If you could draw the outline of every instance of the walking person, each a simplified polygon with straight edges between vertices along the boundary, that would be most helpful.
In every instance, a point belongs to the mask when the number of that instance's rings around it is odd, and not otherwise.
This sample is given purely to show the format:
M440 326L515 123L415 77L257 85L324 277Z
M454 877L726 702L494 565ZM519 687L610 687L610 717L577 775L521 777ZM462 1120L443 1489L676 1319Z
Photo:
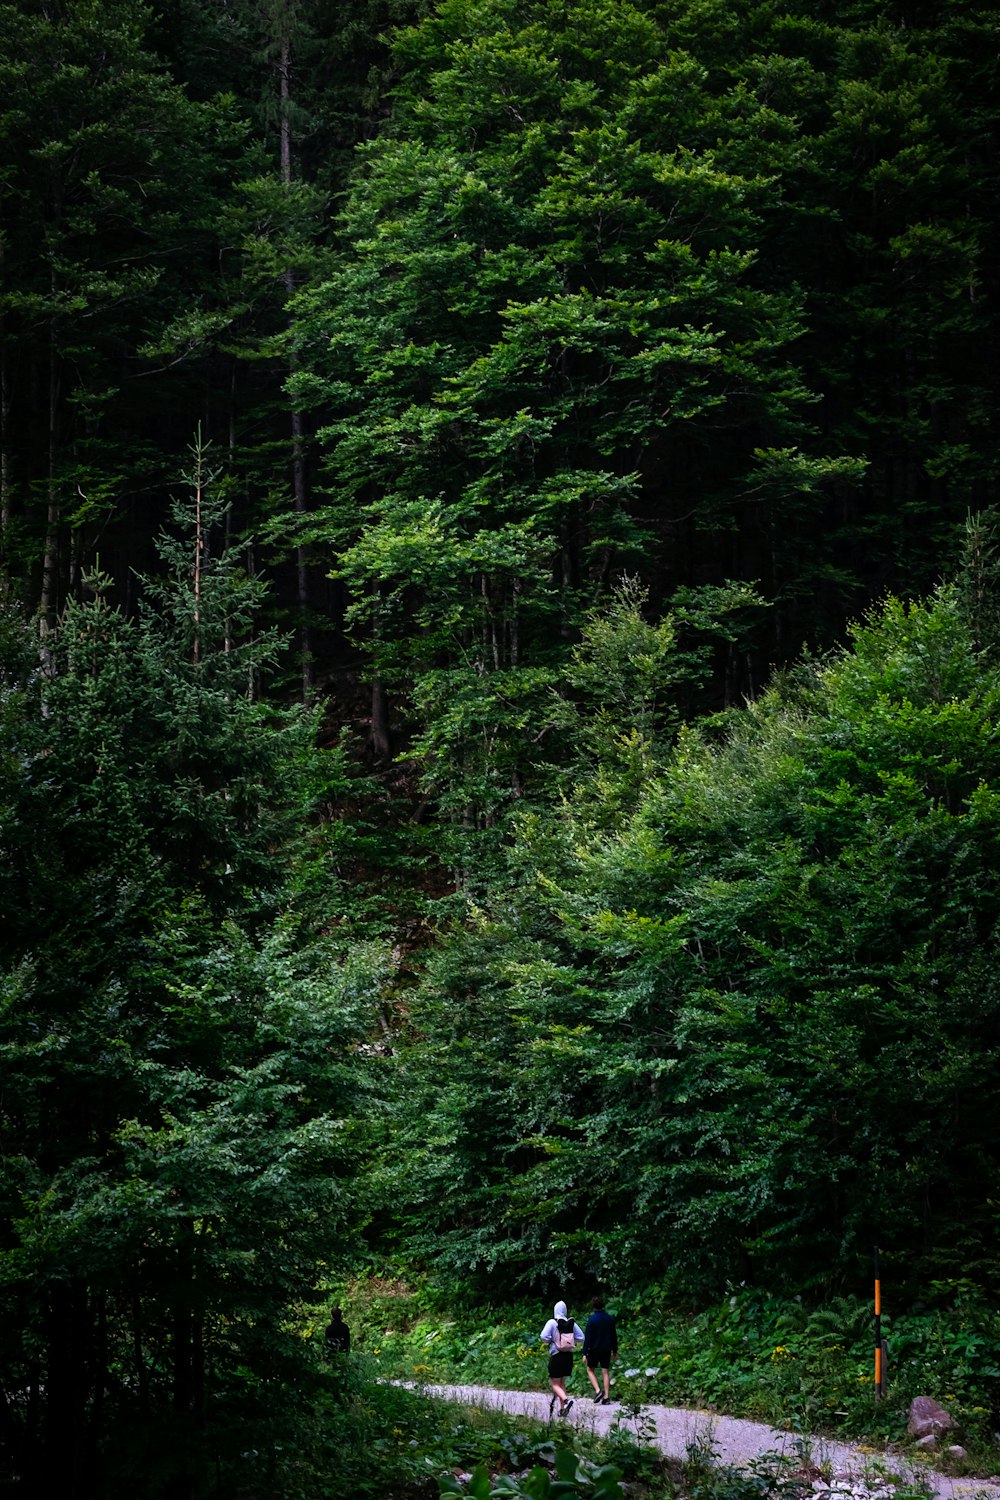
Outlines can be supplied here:
M330 1321L325 1330L325 1346L328 1355L350 1352L351 1343L349 1326L343 1320L342 1310L338 1307L334 1307L331 1311Z
M550 1403L550 1418L553 1413L555 1401L559 1400L558 1417L563 1418L573 1406L573 1399L567 1396L565 1382L572 1370L574 1349L577 1343L583 1343L584 1335L577 1324L568 1316L566 1302L560 1301L555 1304L552 1317L547 1321L540 1334L541 1341L549 1345L548 1377L553 1393Z
M592 1312L585 1327L583 1353L586 1370L595 1393L594 1404L611 1404L610 1387L610 1366L618 1350L615 1320L605 1309L604 1298L595 1295L592 1300ZM595 1372L600 1368L603 1379L603 1393Z

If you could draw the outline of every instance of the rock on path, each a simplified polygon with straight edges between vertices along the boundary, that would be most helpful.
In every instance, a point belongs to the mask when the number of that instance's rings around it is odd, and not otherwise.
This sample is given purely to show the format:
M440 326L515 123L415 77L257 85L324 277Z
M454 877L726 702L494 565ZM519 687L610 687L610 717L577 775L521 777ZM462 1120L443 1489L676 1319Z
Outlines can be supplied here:
M932 1471L895 1454L880 1462L877 1452L822 1438L799 1439L796 1435L760 1423L689 1409L643 1404L642 1417L649 1425L649 1439L665 1456L683 1459L692 1445L705 1443L711 1447L720 1463L742 1467L767 1454L799 1456L804 1440L808 1463L829 1470L833 1477L829 1483L815 1482L816 1496L848 1500L874 1500L891 1492L885 1478L885 1470L929 1484L932 1494L940 1500L1000 1500L1000 1485L972 1478L953 1478ZM420 1385L415 1382L401 1382L432 1397L480 1408L491 1408L544 1421L549 1418L549 1395L473 1385ZM577 1397L565 1421L605 1435L621 1412L620 1404L596 1406L588 1395Z

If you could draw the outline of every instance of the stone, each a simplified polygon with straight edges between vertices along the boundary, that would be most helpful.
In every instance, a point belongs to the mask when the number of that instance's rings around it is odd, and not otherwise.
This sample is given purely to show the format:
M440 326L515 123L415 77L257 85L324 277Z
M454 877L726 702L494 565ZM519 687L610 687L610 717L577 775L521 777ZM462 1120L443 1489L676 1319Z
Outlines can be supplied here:
M916 1448L926 1451L935 1451L938 1446L937 1436L933 1433L928 1433L918 1439L915 1444Z
M943 1450L946 1455L957 1460L967 1458L967 1450L962 1446L958 1444L954 1444L947 1447Z
M932 1398L925 1396L918 1396L911 1402L908 1424L908 1431L912 1437L923 1438L929 1435L945 1432L955 1425L948 1411Z

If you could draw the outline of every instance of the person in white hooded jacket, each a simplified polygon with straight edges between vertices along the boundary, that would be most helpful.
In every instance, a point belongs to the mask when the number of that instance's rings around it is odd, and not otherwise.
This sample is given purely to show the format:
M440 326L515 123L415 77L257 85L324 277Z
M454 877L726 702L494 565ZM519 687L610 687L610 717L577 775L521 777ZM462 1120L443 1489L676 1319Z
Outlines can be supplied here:
M575 1321L568 1317L566 1302L560 1301L554 1305L553 1315L545 1324L540 1335L541 1341L549 1345L548 1375L553 1394L550 1404L550 1416L557 1397L560 1402L558 1416L563 1417L573 1405L573 1399L566 1396L565 1379L572 1371L574 1346L583 1342L584 1334ZM573 1343L566 1347L571 1334Z

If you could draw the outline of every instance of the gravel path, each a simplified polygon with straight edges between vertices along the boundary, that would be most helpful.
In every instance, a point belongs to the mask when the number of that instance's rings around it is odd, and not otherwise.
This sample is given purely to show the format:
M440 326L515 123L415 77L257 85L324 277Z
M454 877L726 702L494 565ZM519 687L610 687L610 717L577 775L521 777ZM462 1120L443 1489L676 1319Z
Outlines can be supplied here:
M719 1462L742 1467L768 1453L796 1455L798 1438L764 1424L688 1409L644 1404L641 1416L655 1427L655 1437L650 1431L650 1440L667 1456L684 1459L691 1444L709 1442ZM872 1497L884 1490L877 1452L822 1438L807 1439L807 1462L830 1471L834 1481L814 1486L823 1496ZM479 1408L493 1408L543 1421L549 1418L549 1395L471 1385L422 1385L406 1382L429 1396ZM989 1500L1000 1500L1000 1485L970 1478L955 1479L934 1472L895 1454L882 1461L884 1467L905 1478L918 1475L931 1485L932 1494L942 1500L967 1500L974 1496ZM588 1394L577 1398L565 1421L605 1434L620 1415L620 1406L596 1406Z

